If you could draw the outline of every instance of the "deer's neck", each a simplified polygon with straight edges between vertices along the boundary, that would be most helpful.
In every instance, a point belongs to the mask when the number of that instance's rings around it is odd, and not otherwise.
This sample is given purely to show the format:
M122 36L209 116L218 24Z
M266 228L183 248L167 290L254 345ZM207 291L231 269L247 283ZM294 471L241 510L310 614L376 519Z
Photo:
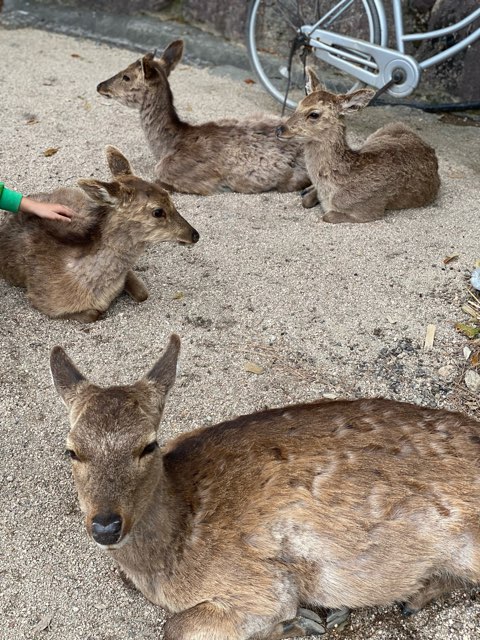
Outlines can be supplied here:
M161 87L156 93L147 93L145 97L140 110L141 120L141 124L150 147L156 159L160 159L165 156L175 151L185 129L190 127L188 124L181 121L177 113L173 103L173 96L169 86L165 87Z
M345 126L342 122L338 122L323 133L321 138L310 141L305 144L305 156L308 171L314 182L317 175L324 176L329 176L334 174L335 172L344 173L348 172L354 159L355 153L349 146L346 140Z
M123 546L110 552L126 574L144 594L148 599L170 610L175 608L169 584L180 573L178 565L182 558L188 527L188 513L185 505L168 483L162 468L156 488L140 519L135 523L129 538Z

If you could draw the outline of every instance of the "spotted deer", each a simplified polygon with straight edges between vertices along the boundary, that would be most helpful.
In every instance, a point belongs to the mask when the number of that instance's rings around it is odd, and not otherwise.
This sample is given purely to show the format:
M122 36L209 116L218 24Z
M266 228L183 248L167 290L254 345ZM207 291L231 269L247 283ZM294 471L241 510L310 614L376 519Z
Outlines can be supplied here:
M108 146L107 159L113 178L110 183L88 178L78 181L79 188L60 188L51 193L35 195L35 199L68 205L79 212L71 223L41 219L30 214L22 213L6 218L0 226L0 276L11 284L26 288L28 299L35 308L53 318L66 318L86 322L96 321L109 307L113 300L124 290L137 302L147 300L148 292L144 284L132 271L137 259L149 245L166 241L175 241L189 244L197 242L199 234L177 211L168 193L159 187L134 175L128 161L116 148Z
M181 340L173 334L162 356L145 376L132 385L103 388L88 381L59 346L51 351L51 370L55 386L68 409L71 425L66 444L87 532L118 564L131 581L152 602L173 613L164 628L164 640L204 639L215 640L277 639L322 633L346 620L350 608L400 603L408 615L456 586L468 587L480 581L480 423L463 415L381 399L321 401L258 412L184 434L160 447L164 437L159 427L168 394L175 380Z
M256 193L274 190L283 191L293 191L302 189L311 184L306 171L302 144L294 141L279 141L275 135L276 128L282 121L280 117L264 115L242 119L226 119L194 125L180 119L174 106L172 93L169 82L169 75L181 59L183 52L183 41L179 40L171 43L157 60L151 52L96 87L101 96L117 100L127 106L139 109L141 124L152 152L157 161L155 173L161 185L170 190L205 195L228 191L247 193Z
M373 89L365 88L348 94L338 95L326 91L311 68L307 68L307 95L299 104L295 112L277 131L278 138L302 140L305 146L305 159L312 186L304 192L302 203L307 209L321 202L324 212L323 221L333 223L359 223L372 221L383 217L387 209L399 209L421 207L431 204L437 196L440 184L437 159L434 149L402 122L390 123L370 135L359 149L351 149L346 140L343 117L368 105L375 93Z

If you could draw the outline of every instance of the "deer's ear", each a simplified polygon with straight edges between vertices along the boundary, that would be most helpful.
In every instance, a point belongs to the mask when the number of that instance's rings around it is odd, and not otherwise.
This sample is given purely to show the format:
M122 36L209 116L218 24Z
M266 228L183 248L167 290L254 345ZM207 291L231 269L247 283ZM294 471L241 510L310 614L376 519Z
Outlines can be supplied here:
M367 106L375 95L376 91L370 88L363 88L349 94L345 94L338 97L339 113L345 115L355 112Z
M57 346L52 349L50 359L50 367L53 380L56 389L66 406L70 408L76 396L80 385L84 386L88 381L80 372L65 352L62 347Z
M305 70L307 75L305 88L307 95L308 95L318 90L325 90L325 88L319 79L312 67L307 66Z
M93 179L80 179L77 183L80 188L86 193L89 198L100 204L106 204L115 205L118 201L120 194L120 185L116 182L104 182Z
M175 381L177 372L177 365L180 349L180 339L178 335L172 334L168 344L162 355L152 368L143 379L141 382L146 382L150 385L154 386L159 403L163 407L167 395Z
M174 68L175 68L182 58L184 49L184 44L183 40L176 40L168 45L164 52L159 60L168 76Z
M146 82L151 82L157 78L159 73L154 61L154 53L150 52L145 54L141 60L141 65L144 78Z
M106 150L107 163L114 178L127 175L134 175L130 164L126 157L115 147L111 145L107 145Z

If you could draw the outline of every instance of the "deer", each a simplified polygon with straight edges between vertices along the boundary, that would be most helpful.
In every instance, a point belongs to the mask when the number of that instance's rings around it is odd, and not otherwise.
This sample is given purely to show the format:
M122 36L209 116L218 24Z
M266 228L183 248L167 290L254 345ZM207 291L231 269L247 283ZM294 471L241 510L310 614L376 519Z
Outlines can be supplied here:
M50 366L55 388L68 410L70 425L66 445L87 533L100 548L111 557L147 599L171 613L164 628L164 640L210 639L215 640L278 639L326 633L329 628L346 624L351 609L399 602L406 615L415 613L432 600L459 586L464 588L480 583L480 423L461 414L383 399L325 400L264 410L183 434L165 443L160 424L168 395L176 378L181 339L173 333L161 357L143 377L131 385L100 387L87 379L59 345L51 349Z
M31 305L49 317L75 320L86 323L95 322L105 313L115 298L124 290L138 303L148 299L148 291L144 283L132 270L137 260L149 245L167 241L191 244L198 242L199 234L178 212L168 192L157 185L135 176L127 158L114 146L106 146L107 162L114 180L108 182L92 179L79 179L77 188L61 188L49 193L36 194L36 200L62 203L79 212L68 225L61 221L41 219L30 214L22 213L6 218L0 226L0 276L14 286L24 287Z
M373 89L365 88L346 94L337 95L326 90L311 67L307 67L306 96L302 99L293 115L276 129L279 139L294 139L303 141L305 148L305 159L312 186L303 191L302 203L305 208L312 208L320 202L324 210L323 221L330 223L363 223L380 219L385 215L385 210L424 207L432 203L438 194L440 183L437 158L434 149L402 122L389 123L371 134L359 149L352 149L346 142L344 117L367 106L376 93Z
M141 125L151 150L156 159L155 174L161 186L171 191L205 195L226 192L257 193L275 190L284 192L301 190L311 184L306 170L302 144L292 141L281 141L276 138L275 130L283 121L280 117L263 114L242 119L223 119L196 125L188 123L180 118L175 108L169 78L171 72L182 58L184 46L182 39L169 44L158 59L151 51L110 78L97 85L99 95L117 100L125 106L139 109Z

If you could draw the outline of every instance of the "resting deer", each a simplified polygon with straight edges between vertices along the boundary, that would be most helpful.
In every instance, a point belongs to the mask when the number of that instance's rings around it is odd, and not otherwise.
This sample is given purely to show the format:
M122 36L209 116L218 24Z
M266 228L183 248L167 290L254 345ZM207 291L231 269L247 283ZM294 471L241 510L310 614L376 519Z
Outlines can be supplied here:
M367 222L384 217L386 209L398 209L420 207L431 204L437 195L440 185L437 160L434 149L403 123L391 123L381 128L368 137L360 149L354 150L348 146L345 136L345 127L342 117L366 106L375 94L374 90L366 88L344 95L336 95L324 90L312 69L307 67L307 95L299 104L296 111L277 131L279 138L303 140L305 147L305 159L312 186L303 196L303 206L307 208L314 206L320 201L325 211L324 221L332 223L350 222L354 223Z
M400 603L409 614L450 589L480 582L480 423L459 414L380 399L322 401L263 411L182 435L159 449L159 426L168 393L174 382L181 340L173 334L163 355L143 378L131 385L102 388L88 381L59 346L51 351L51 371L56 388L69 410L71 428L67 438L67 453L72 457L74 478L89 535L106 551L149 600L174 614L164 628L164 640L206 639L217 640L276 639L322 633L347 618L349 608ZM331 610L325 622L321 610Z
M302 144L292 141L282 142L275 137L275 129L283 120L278 117L265 115L243 119L227 119L196 125L192 125L180 119L173 104L173 98L168 76L182 58L183 50L183 40L171 42L158 60L150 52L111 78L99 84L97 90L101 95L115 99L127 106L139 108L142 127L153 154L157 160L155 171L161 185L170 190L206 195L227 191L247 193L258 193L272 190L285 191L299 190L311 184L306 171Z
M147 299L149 293L142 281L133 273L132 268L147 246L164 241L196 243L200 235L177 211L168 193L159 187L133 175L129 162L118 150L110 146L107 150L107 160L114 179L110 182L88 179L78 181L79 189L59 189L49 194L36 195L35 199L65 204L80 212L69 225L60 221L48 221L29 214L10 215L0 227L0 276L13 285L25 287L31 304L40 311L53 318L67 318L85 322L95 322L124 289L138 303Z

